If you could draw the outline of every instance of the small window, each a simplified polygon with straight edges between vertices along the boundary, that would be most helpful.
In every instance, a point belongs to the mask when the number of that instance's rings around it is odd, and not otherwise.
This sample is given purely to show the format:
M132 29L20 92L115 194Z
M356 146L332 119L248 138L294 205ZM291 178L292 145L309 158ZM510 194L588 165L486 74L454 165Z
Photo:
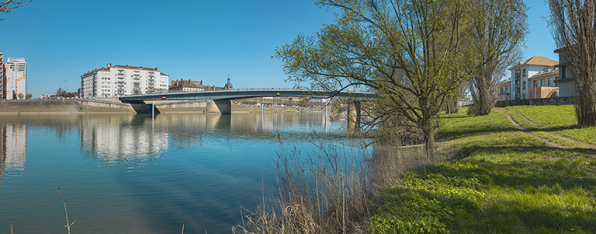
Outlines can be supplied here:
M545 79L541 79L541 87L544 87L545 85Z

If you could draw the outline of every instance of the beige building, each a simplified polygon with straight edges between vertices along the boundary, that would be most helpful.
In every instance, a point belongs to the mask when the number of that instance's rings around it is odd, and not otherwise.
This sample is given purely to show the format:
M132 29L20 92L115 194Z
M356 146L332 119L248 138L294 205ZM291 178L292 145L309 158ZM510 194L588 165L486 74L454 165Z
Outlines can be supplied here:
M535 75L529 78L530 85L529 94L529 99L553 98L558 96L559 88L556 84L557 79L558 81L559 73L558 68L548 67Z
M109 97L156 93L163 93L168 91L169 76L159 71L158 68L149 68L141 66L117 65L107 64L106 69L104 67L87 72L81 76L81 89L80 93L81 97Z
M25 99L27 94L27 65L24 58L19 58L9 57L3 69L5 79L4 77L3 87L4 93L3 97L7 100L16 99Z

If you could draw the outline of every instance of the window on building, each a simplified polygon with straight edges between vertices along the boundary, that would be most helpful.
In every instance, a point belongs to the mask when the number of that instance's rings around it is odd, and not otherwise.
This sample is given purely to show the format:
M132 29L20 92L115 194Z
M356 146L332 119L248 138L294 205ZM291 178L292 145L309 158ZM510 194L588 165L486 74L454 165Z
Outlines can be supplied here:
M534 79L533 83L533 87L537 87L537 83L538 84L536 79L535 81Z
M541 79L541 87L544 87L545 85L545 79Z
M554 82L555 78L551 78L553 77L549 78L549 87L555 87L555 86Z

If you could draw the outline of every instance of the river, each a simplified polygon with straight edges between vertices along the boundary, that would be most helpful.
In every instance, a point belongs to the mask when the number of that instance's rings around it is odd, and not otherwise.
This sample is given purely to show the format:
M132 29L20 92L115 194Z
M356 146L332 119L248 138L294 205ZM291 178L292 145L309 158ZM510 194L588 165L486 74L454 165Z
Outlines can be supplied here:
M273 179L277 173L276 156L283 148L296 148L304 153L314 149L310 137L313 132L332 141L342 141L345 130L341 123L325 121L323 113L287 113L283 114L235 114L231 115L167 114L158 115L153 123L151 116L119 114L111 115L0 116L0 232L9 233L11 221L15 223L15 233L66 233L63 202L57 189L60 185L66 199L69 219L78 221L72 227L72 233L180 233L183 223L187 233L231 233L231 226L241 222L241 209L254 210L264 196L271 197L275 190Z

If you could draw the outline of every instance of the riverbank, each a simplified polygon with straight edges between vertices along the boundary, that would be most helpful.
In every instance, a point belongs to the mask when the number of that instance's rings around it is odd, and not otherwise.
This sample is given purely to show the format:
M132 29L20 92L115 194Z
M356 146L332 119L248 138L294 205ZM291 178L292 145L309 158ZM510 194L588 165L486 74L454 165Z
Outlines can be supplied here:
M596 129L574 129L575 120L572 106L542 106L538 107L517 107L494 110L489 116L467 117L464 109L458 114L442 116L445 121L440 132L441 145L448 145L456 150L459 159L433 164L422 169L402 173L398 178L399 182L392 185L376 200L371 221L371 231L377 233L400 232L426 233L529 233L596 232L596 172L594 168L596 164L596 149L577 143L594 143L588 139L596 139ZM533 127L527 120L537 125Z
M133 114L140 113L151 114L152 102L147 102L139 104L122 103L116 99L80 99L70 100L66 99L62 100L56 99L34 99L31 100L0 101L0 115L30 115L75 114ZM155 101L156 113L219 113L218 109L214 107L213 101L208 100L206 101ZM322 112L321 108L314 107L284 106L267 106L263 107L255 105L248 105L232 102L231 107L232 113L259 113L263 111L267 113L280 113L311 112Z

